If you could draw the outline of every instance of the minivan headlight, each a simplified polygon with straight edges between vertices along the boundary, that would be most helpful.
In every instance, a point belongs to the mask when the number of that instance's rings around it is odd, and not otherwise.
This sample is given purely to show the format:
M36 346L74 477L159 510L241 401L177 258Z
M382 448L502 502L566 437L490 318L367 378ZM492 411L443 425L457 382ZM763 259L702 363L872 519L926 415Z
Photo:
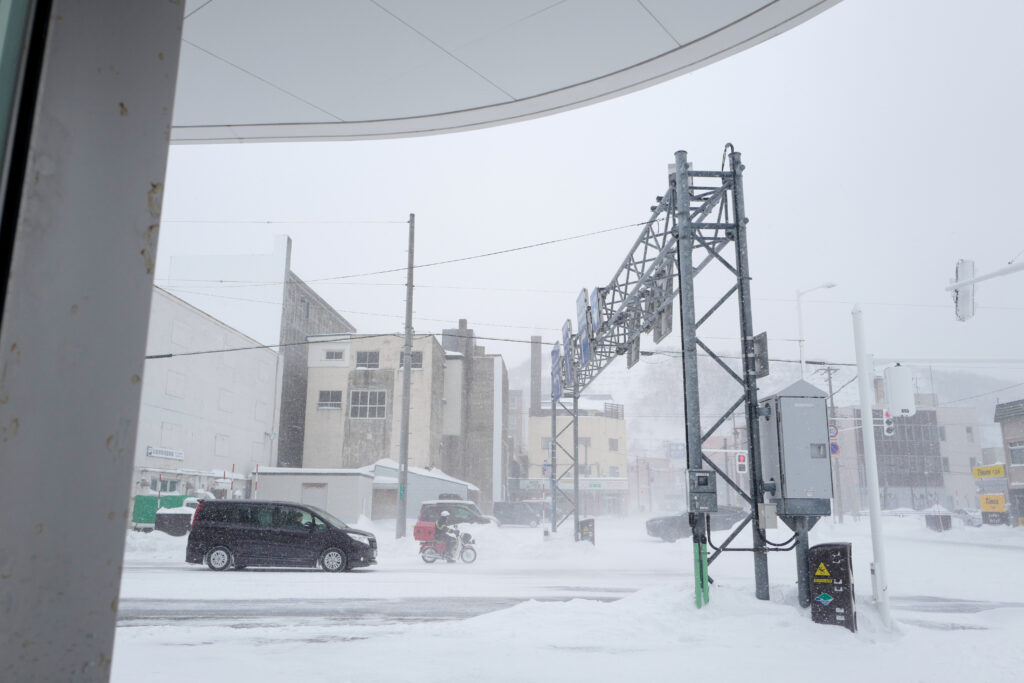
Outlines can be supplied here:
M354 541L368 546L370 545L370 537L367 535L351 533L348 533L349 538Z

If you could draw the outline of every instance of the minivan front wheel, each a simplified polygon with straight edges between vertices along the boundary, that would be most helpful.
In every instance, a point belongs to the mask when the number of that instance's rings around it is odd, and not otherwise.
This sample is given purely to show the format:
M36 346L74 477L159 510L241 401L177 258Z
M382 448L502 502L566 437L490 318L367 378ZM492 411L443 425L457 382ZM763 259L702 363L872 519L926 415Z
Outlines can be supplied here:
M345 553L341 550L337 548L328 548L322 555L320 559L320 564L324 571L331 572L339 572L345 570L347 565L347 559Z
M224 546L217 546L208 551L206 558L206 563L209 568L215 571L221 571L229 567L232 562L232 556L230 551Z

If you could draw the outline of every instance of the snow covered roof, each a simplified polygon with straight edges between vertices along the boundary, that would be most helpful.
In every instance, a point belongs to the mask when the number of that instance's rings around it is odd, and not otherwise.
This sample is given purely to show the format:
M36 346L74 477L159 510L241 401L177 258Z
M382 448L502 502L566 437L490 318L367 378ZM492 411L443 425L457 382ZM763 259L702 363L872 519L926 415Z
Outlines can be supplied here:
M456 478L449 475L437 468L428 469L413 467L409 467L407 471L421 476L444 480L464 485L471 491L479 491L479 488L473 484ZM398 471L399 464L393 460L387 459L383 459L364 469L373 469L377 467ZM375 476L380 477L385 475L376 474Z
M258 474L262 475L267 474L319 475L349 475L372 476L372 472L367 472L365 468L349 469L315 468L265 467L267 468L260 468Z

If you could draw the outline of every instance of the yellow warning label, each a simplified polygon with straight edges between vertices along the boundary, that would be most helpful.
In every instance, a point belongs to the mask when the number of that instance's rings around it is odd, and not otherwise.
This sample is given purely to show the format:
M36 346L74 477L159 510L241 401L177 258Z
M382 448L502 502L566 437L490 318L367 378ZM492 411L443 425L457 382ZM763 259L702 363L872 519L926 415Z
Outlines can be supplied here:
M822 576L826 577L830 576L830 574L824 564L825 563L820 563L815 573L815 576Z

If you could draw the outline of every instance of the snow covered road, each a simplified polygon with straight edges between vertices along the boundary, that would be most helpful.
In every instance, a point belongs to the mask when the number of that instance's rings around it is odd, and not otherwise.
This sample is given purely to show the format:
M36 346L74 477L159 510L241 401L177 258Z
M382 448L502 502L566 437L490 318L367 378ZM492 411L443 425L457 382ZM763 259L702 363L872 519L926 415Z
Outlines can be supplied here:
M365 524L379 536L379 566L338 575L316 571L251 569L218 573L184 563L184 539L158 534L129 534L112 681L136 680L141 670L154 683L194 676L223 680L444 681L473 677L483 681L517 681L556 673L566 680L677 680L682 672L733 681L750 676L769 681L806 677L832 681L919 681L1019 680L1024 667L1024 592L1019 569L1024 561L1024 530L1001 527L956 528L942 534L926 530L920 517L886 519L886 535L895 630L884 631L870 602L870 540L867 522L822 523L810 533L812 542L852 541L860 628L857 634L812 623L806 610L797 607L793 553L774 553L770 558L772 600L762 603L753 597L752 562L748 553L726 553L712 565L711 605L699 612L693 605L689 542L663 543L645 537L642 519L597 519L597 545L574 543L563 535L545 541L539 529L471 527L479 542L480 558L474 565L425 565L417 558L415 541L393 539L393 526Z

